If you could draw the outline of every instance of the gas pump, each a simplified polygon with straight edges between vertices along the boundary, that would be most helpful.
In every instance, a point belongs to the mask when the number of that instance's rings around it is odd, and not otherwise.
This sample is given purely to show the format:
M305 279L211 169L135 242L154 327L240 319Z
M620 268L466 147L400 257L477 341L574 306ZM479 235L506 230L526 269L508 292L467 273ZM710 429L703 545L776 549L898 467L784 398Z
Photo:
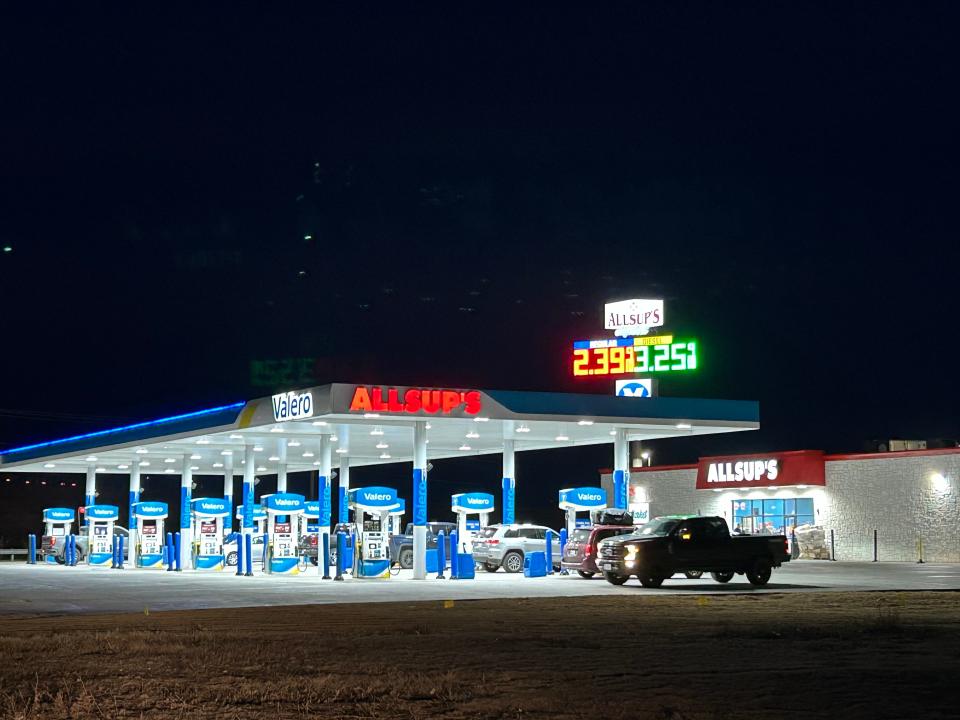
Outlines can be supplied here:
M348 508L354 512L354 519L357 540L354 561L354 578L390 578L389 537L390 514L401 508L396 489L377 486L375 487L351 489L348 494ZM371 519L366 519L365 515L370 515Z
M43 510L44 530L41 545L41 550L46 563L56 564L57 545L65 543L66 539L71 533L71 529L75 519L74 511L69 508L49 508Z
M477 492L454 494L451 499L451 509L457 516L458 552L472 553L473 543L478 530L471 529L468 515L479 515L479 527L489 525L489 514L495 510L493 494Z
M193 500L191 504L192 513L193 563L192 567L196 570L222 570L225 564L224 542L225 520L229 515L230 507L227 501L222 498L199 498Z
M304 502L304 511L299 517L299 535L301 544L306 538L309 543L311 551L316 551L315 561L314 564L319 565L323 560L322 555L323 551L319 544L320 540L319 531L320 504L319 500L309 500ZM331 557L335 557L335 547L330 547ZM331 544L335 542L335 536L331 540Z
M607 507L607 497L605 489L597 487L579 487L559 490L559 508L565 511L567 533L572 533L574 529L582 524L590 525L590 519L577 520L577 512L597 510L601 510Z
M267 550L264 571L270 574L299 574L299 533L305 506L304 496L291 493L275 493L261 499L267 516ZM286 516L283 522L278 522L278 516Z
M252 506L252 510L254 525L253 536L262 536L265 532L267 518L267 514L262 505L258 504ZM237 509L235 517L242 523L243 519L243 509L240 505Z
M397 535L403 534L403 527L402 518L405 513L406 504L404 498L399 498L397 508L391 511L388 516L387 532L390 537Z
M117 506L109 505L89 505L85 509L87 536L87 553L86 557L88 565L109 565L113 559L113 545L114 525L119 517L119 510Z
M164 521L168 516L168 507L167 503L155 501L141 501L133 505L133 515L136 525L137 546L131 548L133 566L140 568L163 568Z

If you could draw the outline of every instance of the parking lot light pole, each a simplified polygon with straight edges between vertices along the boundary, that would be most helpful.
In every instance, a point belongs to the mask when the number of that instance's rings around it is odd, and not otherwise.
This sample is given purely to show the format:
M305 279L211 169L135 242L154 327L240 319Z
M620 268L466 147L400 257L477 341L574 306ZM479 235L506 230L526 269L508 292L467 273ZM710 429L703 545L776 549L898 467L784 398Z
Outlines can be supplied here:
M427 469L426 442L427 438L426 425L425 421L418 421L414 423L413 454L413 486L412 490L413 506L413 578L421 580L426 578L426 549L427 513Z
M613 508L627 510L627 499L629 480L629 445L626 428L615 428L614 441Z

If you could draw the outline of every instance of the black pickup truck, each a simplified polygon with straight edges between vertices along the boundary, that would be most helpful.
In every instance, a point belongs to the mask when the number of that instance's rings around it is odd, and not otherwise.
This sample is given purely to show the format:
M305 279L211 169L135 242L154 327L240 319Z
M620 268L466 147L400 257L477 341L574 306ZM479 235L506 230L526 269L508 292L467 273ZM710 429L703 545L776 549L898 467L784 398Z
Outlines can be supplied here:
M635 574L645 588L655 588L677 572L709 571L715 581L722 583L729 582L735 574L745 574L751 585L762 586L769 581L772 569L790 560L786 536L781 535L731 536L725 521L722 517L664 517L654 519L633 533L605 540L599 545L597 564L607 581L619 586Z

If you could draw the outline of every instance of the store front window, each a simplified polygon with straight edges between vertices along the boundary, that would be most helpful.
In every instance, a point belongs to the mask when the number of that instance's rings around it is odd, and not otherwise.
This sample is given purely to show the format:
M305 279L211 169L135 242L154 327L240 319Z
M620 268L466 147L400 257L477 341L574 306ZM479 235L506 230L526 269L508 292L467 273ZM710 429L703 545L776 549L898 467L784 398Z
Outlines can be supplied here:
M814 506L812 498L778 498L774 499L733 500L734 531L749 534L791 535L794 528L801 525L814 523Z

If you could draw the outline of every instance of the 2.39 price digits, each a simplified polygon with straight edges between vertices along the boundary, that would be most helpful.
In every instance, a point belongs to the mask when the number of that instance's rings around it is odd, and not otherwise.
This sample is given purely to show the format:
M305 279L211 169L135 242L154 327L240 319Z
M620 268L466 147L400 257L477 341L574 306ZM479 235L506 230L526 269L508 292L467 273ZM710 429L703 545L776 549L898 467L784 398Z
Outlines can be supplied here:
M585 348L575 349L573 357L573 376L616 375L636 373L653 373L697 370L697 354L696 341L689 340L660 345L647 346L643 345L631 347L627 346Z

